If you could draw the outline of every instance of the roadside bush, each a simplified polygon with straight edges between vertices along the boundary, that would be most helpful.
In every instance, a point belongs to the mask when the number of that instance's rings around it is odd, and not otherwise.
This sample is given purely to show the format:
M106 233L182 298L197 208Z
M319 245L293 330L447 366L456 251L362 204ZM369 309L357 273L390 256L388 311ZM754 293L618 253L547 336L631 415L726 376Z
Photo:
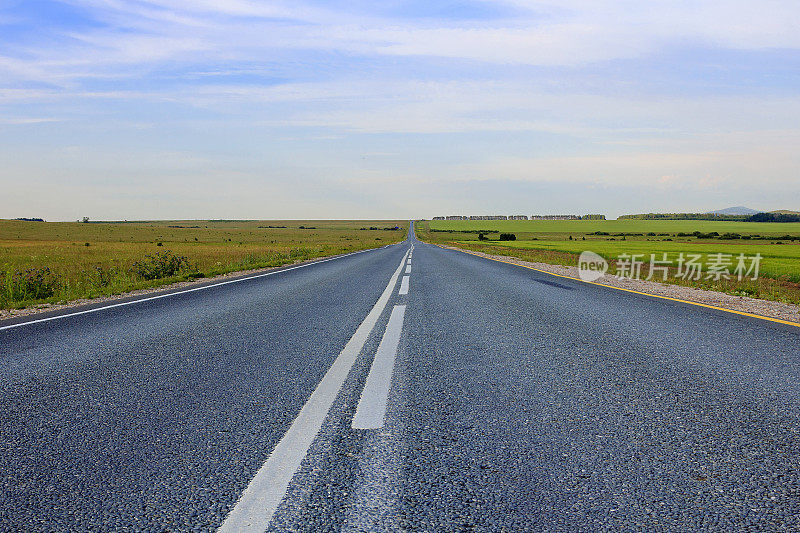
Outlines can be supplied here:
M515 241L516 239L516 235L512 233L501 233L499 237L499 240L504 241Z
M488 237L483 233L479 233L478 236L478 240L482 241L487 240L488 240Z
M0 278L1 289L4 299L11 301L21 301L42 299L54 296L61 283L60 276L52 272L48 267L43 268L33 268L22 271L6 272Z
M94 269L94 278L98 287L106 287L112 284L113 280L118 276L118 272L116 268L106 268L101 265L97 265Z
M175 255L171 251L167 250L153 255L146 255L144 260L135 262L132 267L132 270L135 275L147 280L151 280L171 276L183 271L192 268L187 257Z

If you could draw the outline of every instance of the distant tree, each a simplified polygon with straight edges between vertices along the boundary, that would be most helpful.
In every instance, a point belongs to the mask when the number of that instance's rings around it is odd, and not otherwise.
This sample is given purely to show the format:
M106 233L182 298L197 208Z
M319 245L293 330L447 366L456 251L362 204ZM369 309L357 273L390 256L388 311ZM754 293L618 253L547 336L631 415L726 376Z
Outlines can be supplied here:
M792 214L780 214L763 212L752 215L747 220L751 222L800 222L800 215Z

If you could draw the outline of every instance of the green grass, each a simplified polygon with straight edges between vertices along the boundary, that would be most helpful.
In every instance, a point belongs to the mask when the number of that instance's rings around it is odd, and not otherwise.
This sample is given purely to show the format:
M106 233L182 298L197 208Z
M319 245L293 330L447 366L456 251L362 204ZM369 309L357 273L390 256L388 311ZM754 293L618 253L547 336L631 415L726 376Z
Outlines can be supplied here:
M776 235L792 234L800 235L800 223L764 223L728 221L652 220L578 220L574 221L428 221L430 229L449 230L472 230L489 229L505 232L527 233L536 235L569 234L584 234L599 231L614 233L691 233L695 231L706 233L715 231L721 234L727 232L745 234Z
M42 303L57 302L115 294L137 289L155 287L177 281L243 270L277 266L298 261L381 246L404 239L409 223L398 221L161 221L126 223L50 223L0 220L0 308L21 307ZM175 274L155 279L146 279L133 266L146 261L148 257L164 251L186 259ZM55 289L44 298L30 287L46 287L48 280L55 281ZM399 225L399 232L382 229ZM35 277L29 284L24 281Z
M760 275L777 279L783 277L790 281L800 283L800 245L744 244L732 244L724 242L654 242L632 240L611 242L593 239L584 241L520 241L506 242L492 241L491 245L499 245L510 248L520 248L561 251L579 255L583 250L591 250L609 260L614 260L622 254L642 254L641 260L649 263L651 254L656 254L656 260L662 260L662 253L667 253L667 258L675 266L679 254L701 254L704 264L710 254L722 253L737 256L742 253L749 258L757 253L762 255Z
M577 265L578 254L586 250L594 251L612 262L612 274L615 260L622 254L642 254L641 260L648 264L652 253L660 261L664 252L675 266L679 254L700 254L705 264L709 254L721 253L736 256L742 253L749 258L758 253L762 256L759 280L684 280L674 277L677 269L672 270L669 282L727 292L795 303L800 303L800 241L786 241L779 245L776 237L788 235L800 237L800 223L756 223L728 221L639 220L611 221L424 221L416 225L418 237L428 242L453 244L468 249L493 254L518 257L529 261L568 265ZM761 235L762 239L721 239L676 235L697 232L735 233L745 236ZM499 232L515 233L517 241L498 241ZM490 230L489 240L479 241L475 230ZM604 232L610 235L592 235L596 232Z

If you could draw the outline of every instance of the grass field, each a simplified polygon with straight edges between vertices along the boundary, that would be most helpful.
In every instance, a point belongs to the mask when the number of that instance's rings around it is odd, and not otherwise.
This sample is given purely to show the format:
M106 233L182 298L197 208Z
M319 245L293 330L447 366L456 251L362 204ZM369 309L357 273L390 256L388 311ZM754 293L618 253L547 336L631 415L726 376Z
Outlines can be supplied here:
M568 235L580 235L600 231L611 233L692 233L697 230L706 233L715 231L721 234L731 232L731 233L767 235L780 235L789 234L800 235L800 223L766 223L727 221L659 220L590 220L550 221L431 221L422 223L429 225L430 229L449 230L470 230L491 229L503 232L515 232L519 234L529 234L535 236L557 235L566 237Z
M800 223L756 223L723 221L659 220L615 220L611 221L432 221L417 223L418 237L429 242L454 244L473 250L518 257L526 260L556 264L577 265L578 255L588 249L609 260L613 271L618 257L623 254L642 254L641 260L648 264L652 253L660 260L665 252L673 267L668 282L800 304ZM757 281L714 279L689 280L676 278L679 253L701 255L703 265L708 263L710 254L731 254L735 259L740 253L748 257L761 254L760 277ZM517 241L498 241L499 232L514 233ZM489 240L479 240L476 232L481 230L492 231L485 235ZM695 232L703 234L699 237L691 235ZM799 239L790 240L786 236Z
M707 242L652 242L631 240L611 242L594 239L585 241L580 240L566 241L518 241L503 243L496 241L491 244L515 248L550 250L579 254L585 250L590 250L611 261L623 254L640 254L648 263L651 254L655 254L657 260L661 260L665 252L672 265L677 266L677 259L680 253L701 255L703 263L707 263L710 255L720 253L737 255L753 256L758 253L762 256L760 274L775 279L783 278L800 284L800 244L793 245L751 244L738 244Z
M22 307L40 303L65 301L120 293L141 288L154 287L182 280L205 277L236 271L276 266L298 261L381 246L404 240L409 223L401 221L176 221L101 223L58 223L0 220L0 308Z

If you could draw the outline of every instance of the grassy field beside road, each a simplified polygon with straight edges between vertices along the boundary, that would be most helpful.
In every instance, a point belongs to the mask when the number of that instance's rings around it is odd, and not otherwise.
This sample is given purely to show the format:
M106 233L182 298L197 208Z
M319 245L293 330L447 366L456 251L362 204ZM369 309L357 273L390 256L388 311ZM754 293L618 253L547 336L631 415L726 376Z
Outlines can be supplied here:
M670 265L668 282L730 293L800 304L800 223L751 223L747 222L672 220L625 220L591 221L427 221L416 224L418 238L440 244L452 244L475 251L517 257L530 261L577 266L579 253L588 249L609 260L613 274L617 259L623 254L636 255L647 264L654 253L659 261L666 252ZM734 267L739 254L751 257L761 254L759 280L712 279L688 280L677 278L677 260L681 254L700 254L702 264L707 264L715 254L730 254ZM498 241L500 232L514 233L516 241ZM484 231L485 240L479 240L479 231Z
M42 303L60 302L120 293L142 288L150 288L178 281L212 276L236 271L278 266L293 262L377 247L404 240L408 227L408 222L398 221L173 221L102 223L59 223L0 220L0 308L21 307Z
M524 236L554 236L583 235L593 232L601 231L611 233L691 233L697 231L708 233L715 231L721 234L728 233L735 233L751 235L780 235L789 234L800 235L800 223L767 223L728 221L683 220L572 220L558 221L554 220L504 221L500 220L490 221L427 221L422 224L434 230L471 230L490 229L502 232L515 232Z

